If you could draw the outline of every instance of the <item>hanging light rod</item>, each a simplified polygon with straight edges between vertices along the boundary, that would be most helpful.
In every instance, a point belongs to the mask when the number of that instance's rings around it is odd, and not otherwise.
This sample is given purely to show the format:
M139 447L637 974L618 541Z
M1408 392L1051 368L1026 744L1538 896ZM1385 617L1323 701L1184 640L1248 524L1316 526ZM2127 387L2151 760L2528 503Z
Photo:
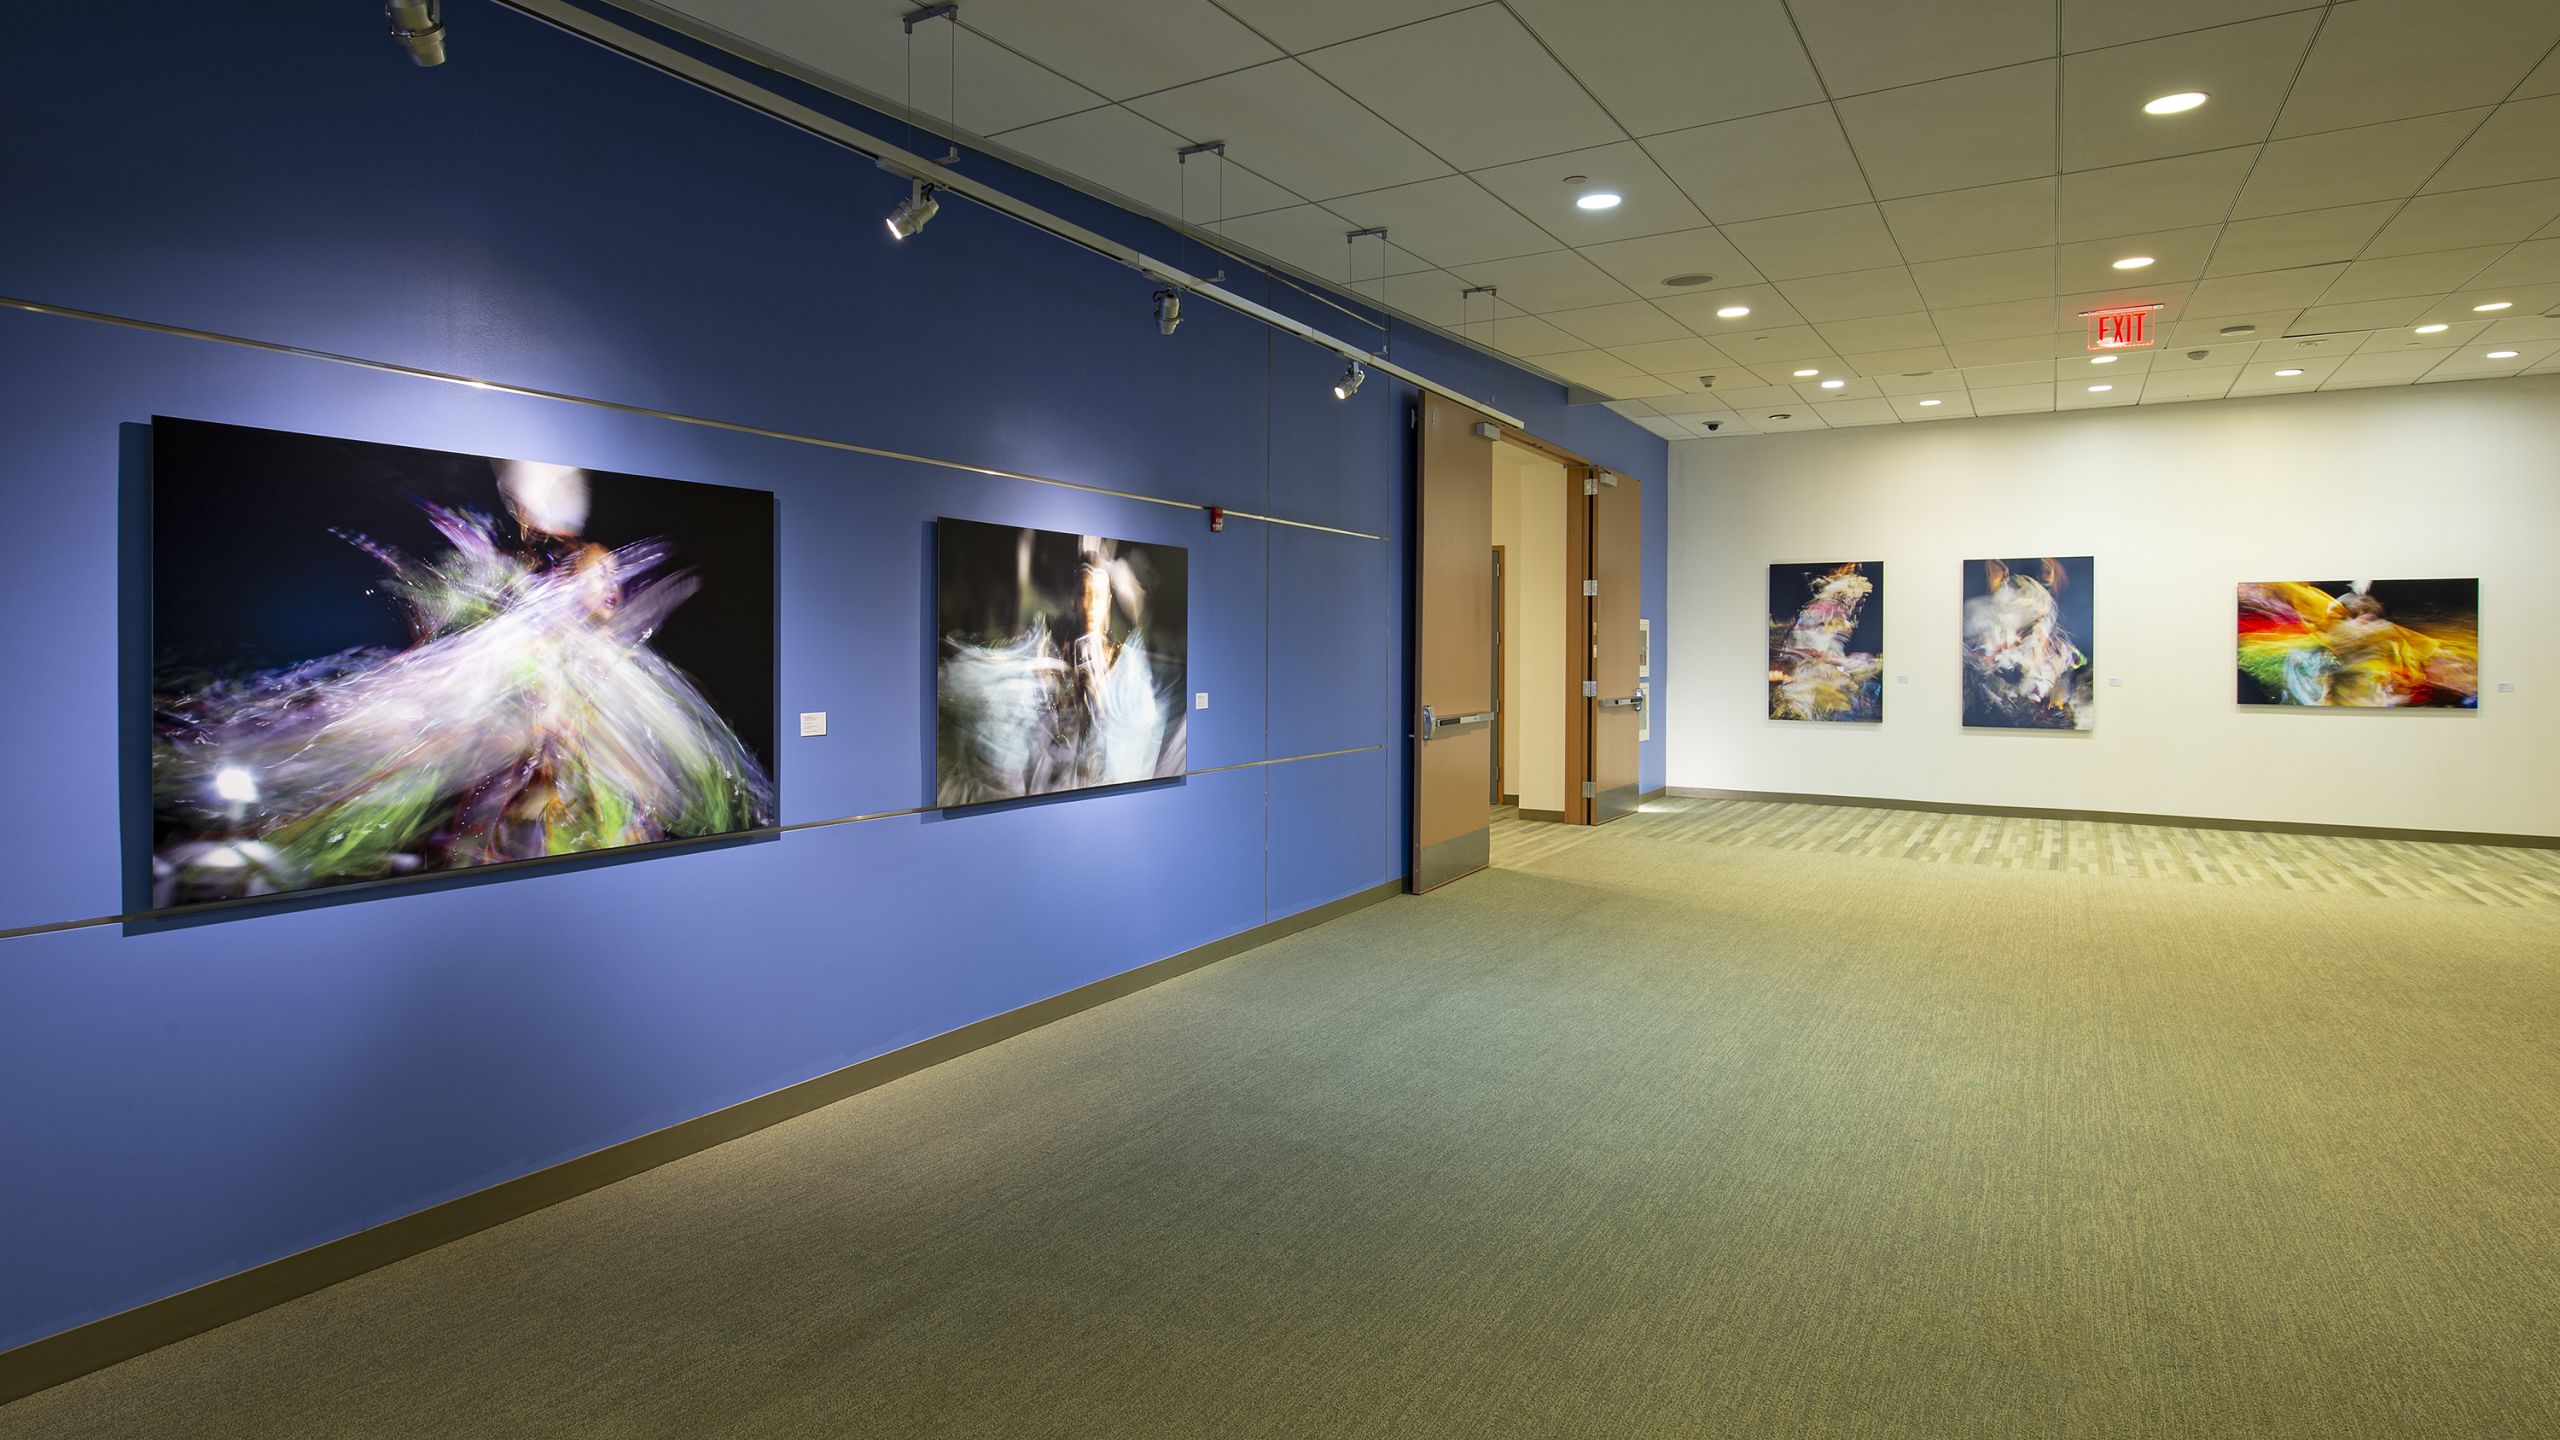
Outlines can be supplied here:
M1527 428L1518 417L1188 272L778 94L705 61L602 18L564 0L498 0L511 9L812 136L869 157L944 196L963 198L1135 271L1155 282L1199 297L1360 364L1479 411L1515 429Z
M1177 150L1177 164L1187 164L1188 159L1194 156L1214 154L1223 160L1226 152L1226 141L1219 140L1184 146Z
M905 31L910 34L921 24L940 19L951 19L956 25L959 7L957 3L942 3L909 12L902 17Z

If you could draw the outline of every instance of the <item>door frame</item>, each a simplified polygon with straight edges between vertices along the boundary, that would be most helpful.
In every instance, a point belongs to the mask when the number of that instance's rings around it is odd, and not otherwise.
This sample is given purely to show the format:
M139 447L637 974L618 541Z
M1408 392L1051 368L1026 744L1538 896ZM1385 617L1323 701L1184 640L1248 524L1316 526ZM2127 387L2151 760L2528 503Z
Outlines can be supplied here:
M1493 571L1493 654L1492 803L1496 808L1505 803L1507 774L1504 759L1504 747L1509 729L1508 700L1505 679L1507 609L1505 601L1506 545L1496 544L1490 548Z

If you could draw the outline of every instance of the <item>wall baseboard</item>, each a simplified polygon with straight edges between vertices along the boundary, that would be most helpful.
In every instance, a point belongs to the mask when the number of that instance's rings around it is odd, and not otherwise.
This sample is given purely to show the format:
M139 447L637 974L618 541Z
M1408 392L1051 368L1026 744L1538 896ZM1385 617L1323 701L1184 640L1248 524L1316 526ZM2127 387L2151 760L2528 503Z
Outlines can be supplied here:
M1563 823L1566 817L1564 811L1522 808L1518 812L1518 818L1524 821Z
M1769 792L1702 787L1667 786L1669 796L1756 801L2010 817L2120 823L2172 827L2548 849L2560 849L2560 835L2451 831L2320 823L1997 805L1803 793Z
M0 1406L7 1403L738 1138L1405 893L1405 880L1399 878L728 1107L510 1180L170 1296L0 1353Z

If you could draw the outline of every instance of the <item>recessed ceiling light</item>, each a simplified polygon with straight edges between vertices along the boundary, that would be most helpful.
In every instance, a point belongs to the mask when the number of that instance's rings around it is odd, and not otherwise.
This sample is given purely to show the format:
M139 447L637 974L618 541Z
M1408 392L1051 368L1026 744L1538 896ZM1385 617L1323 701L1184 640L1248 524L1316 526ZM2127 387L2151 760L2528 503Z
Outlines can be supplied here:
M1614 208L1622 202L1622 197L1615 192L1597 191L1578 196L1576 203L1578 208L1588 211L1596 211Z
M1938 399L1925 399L1918 402L1921 407L1936 407L1941 405L1942 401Z
M2280 378L2287 378L2299 376L2305 373L2301 368L2288 368L2275 371L2275 375Z
M2093 365L2116 363L2121 357L2114 355L2103 355L2090 358L2089 363Z
M2503 310L2511 307L2512 302L2504 301L2483 303L2470 308L2476 313L2485 313Z
M2486 358L2495 359L2506 359L2517 358L2519 352L2512 350L2495 350L2486 353Z
M2185 112L2199 107L2209 99L2205 92L2178 92L2153 99L2144 105L2144 112L2154 115L2165 115Z
M1710 274L1700 272L1682 274L1666 277L1658 283L1666 287L1685 288L1710 283L1715 277Z
M2112 268L2120 270L2131 270L2147 267L2155 263L2154 257L2146 256L2132 256L2112 262Z
M2096 384L2088 387L2089 393L2102 393L2110 391L2114 388L2111 384Z
M1772 421L1787 421L1793 418L1791 413L1781 412L1779 413L1773 413L1767 417Z
M1716 312L1717 318L1734 319L1745 317L1752 313L1750 307L1742 305L1732 305L1719 308Z
M2432 323L2415 327L2415 333L2422 334L2432 334L2441 333L2449 329L2449 325L2445 323Z
M1836 379L1821 380L1820 387L1826 389L1835 389L1844 388L1847 382L1843 379ZM2514 352L2505 352L2511 354Z
M2218 333L2224 337L2236 337L2250 335L2256 332L2257 327L2252 324L2239 324L2222 327Z
M1793 375L1797 378L1808 378L1816 376L1820 373L1818 369L1805 368L1794 370Z

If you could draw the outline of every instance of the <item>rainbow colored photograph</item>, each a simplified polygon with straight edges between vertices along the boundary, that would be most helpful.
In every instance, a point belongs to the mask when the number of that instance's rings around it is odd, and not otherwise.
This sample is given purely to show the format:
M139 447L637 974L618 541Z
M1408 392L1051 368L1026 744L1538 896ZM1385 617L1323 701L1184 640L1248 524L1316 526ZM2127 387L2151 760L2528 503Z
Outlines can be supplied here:
M2471 578L2373 581L2242 582L2237 593L2237 698L2241 704L2359 708L2476 708L2478 695L2478 580Z

